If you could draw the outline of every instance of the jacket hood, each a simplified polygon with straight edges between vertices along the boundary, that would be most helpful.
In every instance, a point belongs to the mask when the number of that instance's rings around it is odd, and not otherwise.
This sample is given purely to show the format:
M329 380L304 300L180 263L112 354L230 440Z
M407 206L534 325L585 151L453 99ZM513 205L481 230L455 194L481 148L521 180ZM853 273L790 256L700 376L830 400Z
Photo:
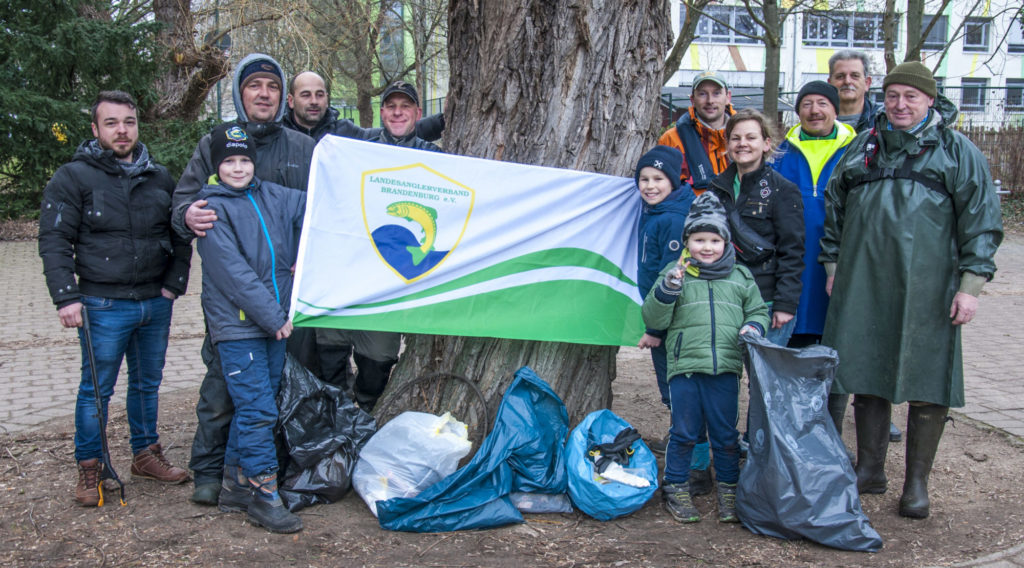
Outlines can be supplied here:
M287 107L285 96L285 90L287 82L285 74L278 62L268 55L257 53L253 53L245 57L236 64L232 80L232 86L233 100L237 116L237 122L247 124L249 119L244 109L239 81L242 70L251 63L255 61L265 61L274 66L282 78L282 85L277 113L273 119L273 123L280 124L285 114Z
M260 186L260 180L254 177L251 183L246 188L234 188L220 182L214 174L209 180L207 184L203 187L197 196L198 199L204 199L208 197L222 196L223 197L239 197L244 195L248 191L256 191Z
M926 129L931 127L935 124L936 120L941 120L942 125L949 126L955 124L959 113L957 107L946 97L942 94L938 93L931 108L935 113L931 121L926 127ZM887 129L888 121L885 111L884 105L878 105L875 117L875 124L882 130Z

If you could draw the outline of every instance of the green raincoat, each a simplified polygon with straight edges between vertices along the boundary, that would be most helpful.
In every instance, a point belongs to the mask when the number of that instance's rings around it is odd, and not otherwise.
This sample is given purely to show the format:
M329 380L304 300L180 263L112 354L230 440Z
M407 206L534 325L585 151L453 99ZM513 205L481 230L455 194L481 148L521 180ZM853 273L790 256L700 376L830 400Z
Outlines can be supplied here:
M826 222L819 262L835 264L835 279L822 342L837 349L840 361L834 387L837 393L874 395L896 403L912 400L959 408L964 404L960 327L951 325L950 310L964 271L991 279L995 271L994 256L1003 236L1000 207L984 155L964 136L946 126L954 123L958 110L941 94L936 99L926 126L917 134L889 129L884 113L877 118L877 150L870 168L899 168L908 156L922 153L913 162L913 170L943 183L949 194L909 179L882 179L854 187L854 181L869 171L866 161L869 134L862 134L851 144L826 188Z

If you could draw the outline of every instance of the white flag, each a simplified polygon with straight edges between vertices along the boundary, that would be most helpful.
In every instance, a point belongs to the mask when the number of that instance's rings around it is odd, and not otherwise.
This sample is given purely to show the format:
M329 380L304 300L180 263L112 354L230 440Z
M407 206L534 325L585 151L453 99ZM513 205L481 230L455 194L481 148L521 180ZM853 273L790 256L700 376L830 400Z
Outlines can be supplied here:
M636 284L637 254L636 232L641 203L632 179L449 155L328 136L317 145L314 156L291 310L295 325L304 326L634 346L644 330L640 314L641 299Z

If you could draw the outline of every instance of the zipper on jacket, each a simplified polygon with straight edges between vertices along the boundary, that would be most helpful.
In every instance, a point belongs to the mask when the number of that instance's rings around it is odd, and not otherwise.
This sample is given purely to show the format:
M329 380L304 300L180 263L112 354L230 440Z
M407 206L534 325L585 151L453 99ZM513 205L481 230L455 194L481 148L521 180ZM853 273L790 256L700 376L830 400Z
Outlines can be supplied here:
M641 263L645 263L646 261L646 248L648 237L648 236L645 232L644 236L642 248Z
M674 351L674 358L678 361L680 355L682 342L682 337L683 333L679 332L677 335L677 338Z
M268 229L263 216L250 191L246 190L246 195L254 207L261 225L261 227L269 247L271 260L271 270L272 282L274 289L276 299L278 304L280 304L280 296L276 278L276 258L275 251L269 233Z
M717 368L716 335L715 312L715 305L713 295L713 290L712 281L708 279L708 294L710 306L711 324L711 348L713 367L713 374L718 375Z

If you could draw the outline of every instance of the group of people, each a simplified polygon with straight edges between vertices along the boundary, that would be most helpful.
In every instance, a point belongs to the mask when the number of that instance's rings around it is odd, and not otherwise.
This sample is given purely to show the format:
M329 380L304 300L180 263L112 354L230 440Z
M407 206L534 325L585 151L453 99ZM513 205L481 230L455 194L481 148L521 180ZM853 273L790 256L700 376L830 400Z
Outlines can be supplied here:
M927 483L949 407L964 406L960 327L973 319L982 287L995 273L994 255L1002 239L1001 213L985 157L966 137L954 130L957 109L939 92L931 71L919 62L904 62L887 74L883 82L884 106L880 109L870 100L870 60L864 53L843 50L830 58L828 81L810 81L800 89L794 106L800 121L781 138L769 118L752 109L733 110L728 82L714 72L699 73L693 80L689 111L637 162L635 180L643 202L638 239L638 280L646 331L637 346L650 349L662 402L671 410L670 434L651 448L667 455L663 489L666 509L680 523L701 520L691 497L717 490L719 521L737 523L735 500L742 441L737 428L739 381L744 366L737 335L756 332L778 346L799 347L820 343L837 349L840 363L827 405L839 433L852 393L857 438L855 469L859 493L884 493L888 487L884 467L889 440L902 435L891 423L891 404L908 402L906 474L898 514L923 519L931 512ZM714 456L715 488L708 469Z
M740 446L737 426L739 378L743 365L736 334L757 333L782 346L821 342L838 348L842 363L829 404L839 428L849 393L855 395L858 485L862 492L885 491L884 463L891 403L911 401L908 440L908 470L900 514L919 517L928 515L927 479L947 408L964 404L958 326L971 320L982 285L996 270L991 258L1002 237L999 211L984 158L963 136L950 129L956 111L938 92L930 72L920 63L903 63L886 76L884 114L868 99L869 59L861 54L840 51L830 62L830 80L807 83L796 98L800 123L781 138L768 118L751 109L733 110L727 81L712 71L696 76L689 112L637 164L635 179L643 201L638 278L647 330L639 345L651 348L661 399L671 409L672 427L664 443L666 504L673 517L686 523L700 520L690 496L712 491L710 468L712 450L721 521L734 522ZM434 152L445 122L440 114L424 118L415 87L399 80L381 95L381 128L362 129L330 107L326 83L316 72L300 72L287 84L281 66L269 55L251 54L240 61L232 77L236 118L204 135L177 184L139 140L136 102L124 91L101 92L92 108L92 135L53 176L43 193L39 244L46 280L62 326L78 329L84 359L75 417L76 501L87 506L100 502L103 467L100 431L122 359L128 358L127 412L131 437L132 474L174 484L188 481L188 472L166 460L156 431L157 391L161 380L173 301L186 291L193 237L203 261L204 376L196 409L198 421L189 466L194 476L193 502L247 513L249 520L274 532L301 531L302 521L284 507L278 495L274 400L287 349L325 380L352 388L358 404L372 409L399 354L398 333L292 328L287 313L314 145L327 134Z
M298 73L287 86L281 66L269 55L251 54L240 61L232 78L237 119L216 127L202 138L177 184L139 142L136 102L127 92L101 91L92 110L93 139L82 143L71 162L59 168L44 190L39 243L46 279L62 325L79 328L83 357L82 378L77 399L75 453L79 474L74 497L84 506L100 503L103 468L100 430L123 358L128 358L128 417L133 455L131 474L169 483L185 483L189 471L171 464L163 454L156 428L157 394L162 377L173 300L186 291L193 237L203 262L202 304L207 328L201 355L207 368L196 409L198 421L189 467L194 475L193 502L246 513L250 521L277 533L301 531L301 519L285 509L277 491L277 457L273 431L277 420L276 395L287 349L322 377L351 390L358 404L370 410L384 389L400 348L399 333L312 329L293 330L287 315L313 151L318 139L328 134L429 151L441 151L433 143L444 129L443 114L423 119L417 89L402 80L386 86L381 96L381 128L362 129L330 107L324 80L314 72ZM350 377L349 356L354 358L358 371ZM89 323L93 341L86 342L84 323ZM95 399L99 398L105 411L98 417ZM88 365L90 348L94 351L96 366Z

